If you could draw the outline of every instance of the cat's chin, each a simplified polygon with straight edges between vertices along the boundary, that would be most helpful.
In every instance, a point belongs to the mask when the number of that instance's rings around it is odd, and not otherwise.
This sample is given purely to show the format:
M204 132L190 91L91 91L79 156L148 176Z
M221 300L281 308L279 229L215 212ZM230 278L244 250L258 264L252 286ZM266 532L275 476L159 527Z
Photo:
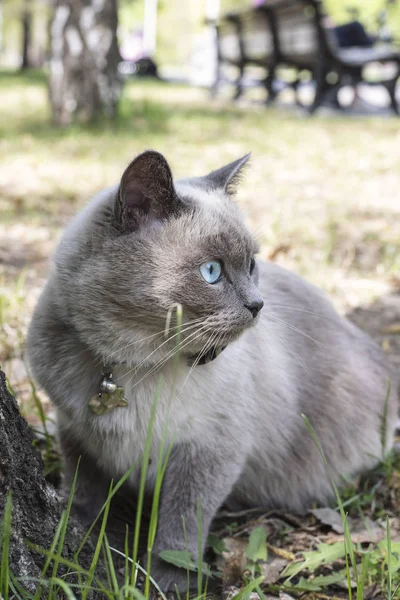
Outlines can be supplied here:
M214 331L214 335L210 338L202 340L197 344L190 347L190 353L199 352L202 350L204 350L205 344L211 344L211 347L215 347L217 349L223 349L232 343L238 340L247 330L251 329L253 325L255 325L258 319L253 319L253 322L245 326L238 328L225 332L218 333ZM215 339L216 343L214 345L210 342Z

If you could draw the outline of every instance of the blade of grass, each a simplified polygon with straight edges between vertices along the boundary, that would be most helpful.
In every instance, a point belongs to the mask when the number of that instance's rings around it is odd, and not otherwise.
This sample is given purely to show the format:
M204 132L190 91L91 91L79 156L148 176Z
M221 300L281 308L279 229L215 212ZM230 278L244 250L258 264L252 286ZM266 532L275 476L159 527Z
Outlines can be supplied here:
M95 519L89 528L77 550L74 556L74 559L77 560L79 555L90 536L97 522L101 516L103 512L110 503L114 496L131 475L137 467L139 463L138 464L138 460L120 479L116 485L114 486L112 492L108 496Z
M55 551L56 546L60 536L63 525L63 519L61 519L58 525L51 545L48 556L45 562L40 578L44 579L48 568L49 568L51 561ZM35 594L35 600L40 600L41 596L42 589L40 583Z
M69 568L69 573L62 576L65 577L69 574L72 574L71 570L76 574L84 577L88 577L89 571L83 568L78 564L62 556L58 556L59 564ZM46 557L50 556L51 559L55 558L50 555L49 551L33 543L27 540L25 542L27 546L36 552ZM100 581L97 582L98 590L101 591L107 598L109 595L108 591L106 588ZM82 584L80 583L78 584L70 584L71 587L78 587L78 589L82 590ZM26 577L19 579L28 580L33 580L38 581L38 578ZM50 582L57 578L52 579L50 580L41 580L42 584ZM49 593L48 598L57 598L57 596L51 597ZM93 587L90 589L94 589Z
M197 586L197 591L199 598L202 594L203 580L203 541L203 518L202 507L200 499L198 499L197 508L198 534L198 563Z
M126 600L127 597L131 596L135 599L140 600L144 600L144 597L142 593L136 588L135 587L128 584L129 585L124 585L121 589L119 593L119 596L120 600Z
M189 552L187 534L184 515L181 516L182 522L183 532L185 544L185 549L186 547L187 552ZM190 571L188 566L186 569L187 580L186 593L186 600L189 600L190 579ZM179 596L179 592L176 587L176 592Z
M2 553L0 569L0 588L1 596L4 600L8 600L9 596L9 550L11 533L12 523L12 492L9 490L6 501L3 518L2 527Z
M231 599L233 600L242 600L250 595L264 580L264 576L261 576L256 579L255 579L250 582L237 594Z
M110 577L110 584L115 594L118 594L119 590L119 587L117 578L114 564L110 548L107 536L105 533L104 538L104 542L105 558L106 558L105 562L108 566Z
M363 588L366 586L367 582L368 573L370 564L370 559L369 561L370 555L368 551L363 555L362 560L361 579Z
M179 303L174 305L169 309L166 321L165 332L167 338L172 316L172 311L176 309L177 327L177 332L175 340L176 352L173 358L172 381L170 388L170 394L161 437L157 463L156 478L153 494L153 499L148 537L147 554L147 574L145 584L145 597L148 598L150 591L150 578L152 554L155 540L158 522L158 516L161 492L161 489L169 459L173 446L173 439L170 443L166 453L164 453L168 431L169 416L176 385L180 354L181 332L182 328L183 312L182 306Z
M388 600L392 600L392 573L391 562L392 558L391 553L391 544L390 525L388 515L386 517L386 530L387 552L387 568L388 572L387 579L387 596Z
M154 400L151 411L146 439L142 462L138 495L137 500L135 527L132 554L132 568L130 582L131 586L135 586L137 569L136 568L139 545L139 540L140 528L142 517L144 498L150 454L152 435L155 419L156 411L161 392L163 381L161 377L158 382Z
M79 457L77 464L73 481L71 487L66 509L62 514L61 518L62 522L62 526L60 528L60 533L59 540L57 548L57 552L54 557L52 574L51 581L55 580L57 577L58 568L62 554L68 523L72 505L73 497L74 497L80 462L80 458ZM50 586L49 596L51 599L53 591L53 582Z
M109 566L106 554L105 546L103 540L102 550L101 548L102 557L102 561L104 565L106 573L107 583L107 588L111 589L113 586L111 579L111 575Z
M103 586L101 587L91 586L90 589L91 592L98 592L102 594L104 599L114 600L115 596L111 593ZM22 579L25 581L33 581L40 584L44 587L48 585L52 580L47 580L39 579L32 577L24 577L20 579ZM63 578L60 577L56 580L61 580L65 584L72 590L76 590L79 592L82 592L82 585L79 583L69 583L67 584ZM52 598L51 600L60 600L58 595L56 599ZM81 594L79 593L78 598L81 599ZM71 574L76 574L75 572Z
M33 600L33 595L32 597L29 593L25 595L25 591L16 579L14 575L10 571L10 578L9 585L10 589L15 597L19 600ZM17 590L17 588L24 593L24 597L21 596Z
M158 522L158 516L162 484L172 448L172 442L171 442L164 458L164 449L167 431L167 418L164 424L162 437L160 445L157 467L155 484L154 488L151 514L149 527L147 549L147 574L145 584L145 597L148 598L150 591L150 584L149 575L151 571L151 563L152 555L156 534Z
M72 591L70 587L66 582L59 578L52 578L51 581L51 585L55 584L60 588L61 588L69 600L77 600L75 595Z
M124 545L125 555L125 586L129 586L129 528L127 523L126 525L126 529Z
M91 584L94 578L97 565L105 533L106 526L110 507L110 503L108 503L106 508L104 512L100 532L98 538L89 571L88 577L86 581L85 588L82 595L82 600L86 600L88 593L89 593ZM109 496L112 493L113 485L111 481L109 492Z
M163 600L167 600L167 598L155 580L150 576L150 580L160 595L162 599ZM117 549L111 546L110 545L110 550L126 558L131 563L133 562L131 558ZM147 573L145 569L138 563L135 564L136 569L141 571L147 577ZM128 586L124 585L124 589L126 587L128 590L129 585L128 583ZM134 590L138 591L137 589L133 587Z
M45 435L46 443L46 447L48 450L48 445L50 442L50 449L51 447L51 442L48 441L50 437L47 428L46 416L45 415L42 404L38 396L36 391L36 387L33 381L29 379L31 390L32 397L34 401L40 420Z
M384 404L383 416L382 416L380 430L380 437L382 452L382 462L385 458L385 452L387 445L387 422L388 406L390 397L391 389L391 382L388 378L387 391Z
M266 597L262 591L259 585L258 584L255 588L255 590L257 593L260 599L261 600L266 600Z

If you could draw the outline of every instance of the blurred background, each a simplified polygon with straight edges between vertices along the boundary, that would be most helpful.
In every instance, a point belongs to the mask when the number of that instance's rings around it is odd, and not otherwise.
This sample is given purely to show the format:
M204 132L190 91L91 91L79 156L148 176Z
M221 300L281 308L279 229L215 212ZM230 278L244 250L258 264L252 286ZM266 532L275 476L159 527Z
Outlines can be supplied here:
M0 362L30 422L39 418L24 360L24 341L29 318L47 275L51 256L61 231L72 215L103 187L116 183L130 159L146 148L155 148L168 158L176 178L204 174L251 151L253 161L237 198L262 245L261 258L275 261L309 279L330 294L339 310L345 312L400 291L400 121L394 101L400 102L400 1L372 0L279 1L235 0L58 0L0 0Z

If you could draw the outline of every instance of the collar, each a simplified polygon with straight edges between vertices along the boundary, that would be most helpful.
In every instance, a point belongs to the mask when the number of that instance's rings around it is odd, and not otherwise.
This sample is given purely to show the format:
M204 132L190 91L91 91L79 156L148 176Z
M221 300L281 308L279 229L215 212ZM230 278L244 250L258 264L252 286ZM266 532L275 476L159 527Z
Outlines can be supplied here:
M124 397L124 389L116 384L113 379L112 369L112 365L103 365L102 376L97 394L89 400L88 405L91 411L97 415L101 415L115 408L128 406L128 402ZM217 347L214 346L206 352L202 352L195 354L186 356L187 364L192 367L206 364L216 359L227 346Z
M208 363L216 359L222 352L227 346L219 347L214 346L205 353L201 352L196 354L190 355L186 357L188 365L193 366L203 365Z

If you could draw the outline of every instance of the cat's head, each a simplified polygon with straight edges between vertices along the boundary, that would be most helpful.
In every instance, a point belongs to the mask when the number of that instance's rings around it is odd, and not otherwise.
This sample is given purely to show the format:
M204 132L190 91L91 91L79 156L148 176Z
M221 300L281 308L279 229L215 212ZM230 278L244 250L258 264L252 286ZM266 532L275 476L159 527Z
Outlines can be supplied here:
M133 160L124 172L119 186L106 201L102 210L89 214L90 226L86 228L79 260L74 262L74 277L69 279L68 295L73 287L72 309L75 324L92 348L113 362L135 363L146 360L150 363L160 361L176 348L176 342L180 338L182 355L188 355L227 345L253 324L263 303L257 287L258 276L255 256L257 245L244 223L239 210L232 198L233 189L248 158L244 157L205 176L174 181L167 160L158 152L146 151ZM175 308L178 304L183 308L183 330L178 334ZM167 317L169 323L167 342L164 333Z

